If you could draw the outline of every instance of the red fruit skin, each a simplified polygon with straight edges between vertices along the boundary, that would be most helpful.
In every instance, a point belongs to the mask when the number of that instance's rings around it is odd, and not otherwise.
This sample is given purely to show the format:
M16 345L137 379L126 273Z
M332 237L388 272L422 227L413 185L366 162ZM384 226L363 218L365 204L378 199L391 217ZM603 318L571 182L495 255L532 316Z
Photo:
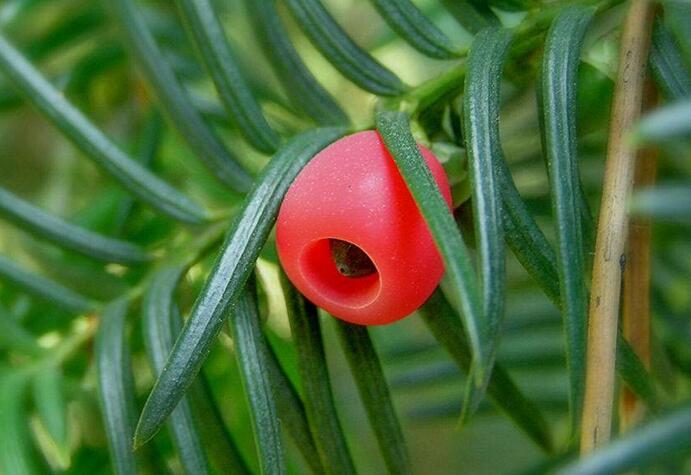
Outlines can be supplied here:
M376 131L364 131L340 139L315 156L301 172L287 192L278 215L276 233L278 255L286 274L300 292L316 305L342 320L360 325L377 325L390 323L409 315L425 302L437 286L444 272L443 262L427 226L392 158ZM362 277L347 277L338 272L330 251L329 239L338 239L355 244L365 252L376 266L378 272ZM418 146L447 204L451 207L451 194L445 172L433 154L426 148Z

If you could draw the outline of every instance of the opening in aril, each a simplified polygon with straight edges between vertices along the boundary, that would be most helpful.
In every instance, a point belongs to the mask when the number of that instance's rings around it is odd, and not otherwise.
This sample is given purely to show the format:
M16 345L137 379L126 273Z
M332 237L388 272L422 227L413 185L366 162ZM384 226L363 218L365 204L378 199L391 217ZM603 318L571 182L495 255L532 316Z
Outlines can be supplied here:
M343 275L347 277L363 277L377 272L375 265L366 253L359 247L352 243L337 239L329 239L329 243L332 257L338 271Z
M379 272L374 262L363 249L353 243L333 238L325 238L313 242L305 247L300 258L300 269L312 288L323 298L343 306L354 308L364 307L372 303L379 296L381 285Z

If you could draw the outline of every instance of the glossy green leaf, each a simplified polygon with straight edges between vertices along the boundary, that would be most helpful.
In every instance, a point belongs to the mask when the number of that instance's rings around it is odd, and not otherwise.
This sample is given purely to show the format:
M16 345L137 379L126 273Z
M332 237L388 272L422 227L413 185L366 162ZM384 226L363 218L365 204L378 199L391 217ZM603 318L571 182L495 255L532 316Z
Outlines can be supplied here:
M66 311L76 313L85 313L94 309L95 303L74 291L63 286L55 282L25 269L7 258L0 256L0 278L8 281L26 292L47 302L49 302Z
M371 338L366 327L351 324L334 319L342 347L349 364L370 422L377 438L382 456L390 473L395 474L408 474L412 473L409 456L401 428L391 398L385 376Z
M691 201L691 186L685 185L676 185L668 184L641 190L635 193L631 205L631 210L634 214L653 217L655 219L677 221L686 223L691 222L691 209L688 205Z
M664 94L668 99L673 100L691 96L691 74L684 63L683 58L678 46L663 21L658 19L654 24L649 62L653 73Z
M436 402L423 402L414 406L407 412L407 416L416 423L424 423L442 421L456 417L461 409L460 405L457 399L450 398ZM540 394L536 394L532 401L543 410L558 414L565 413L567 409L566 398L565 394L551 394L547 391ZM495 412L493 405L487 401L483 401L480 405L477 411L478 415L492 416ZM541 475L546 472L540 472Z
M240 165L221 140L203 120L191 102L189 94L179 82L148 28L144 19L132 0L113 0L109 4L127 38L130 50L135 56L163 110L192 150L214 176L234 190L240 192L248 191L252 184L252 178Z
M565 363L562 345L546 344L539 338L531 338L531 334L525 334L522 345L512 345L513 348L504 345L505 350L499 352L497 360L506 370L518 369L523 370L548 370L563 371ZM405 388L426 388L434 384L441 384L451 381L460 380L461 374L456 364L445 361L441 362L435 362L419 365L399 374L391 380L391 387L396 389ZM537 344L530 344L533 340Z
M500 22L494 13L487 4L480 4L467 0L440 0L445 7L467 31L474 34L489 26L498 26Z
M163 267L155 273L151 280L142 304L142 321L144 338L148 355L154 370L157 375L163 370L167 356L172 348L175 337L182 323L175 310L174 293L185 267L181 265L172 265ZM183 398L177 406L171 415L169 425L178 454L186 473L193 474L201 474L210 473L203 448L203 444L198 433L199 422L195 420L188 398Z
M167 215L180 221L191 223L199 223L205 219L204 211L178 191L151 173L126 154L108 138L76 108L65 99L64 95L45 79L5 38L0 35L0 70L29 101L90 159L120 183L123 187L143 201Z
M331 384L326 359L317 308L298 293L283 273L281 283L285 297L291 331L297 352L298 365L302 386L304 390L304 400L307 415L317 449L324 467L328 467L329 472L335 474L354 474L355 469L334 403Z
M336 125L348 123L348 118L334 99L317 81L301 60L286 31L275 8L273 0L246 0L246 5L249 10L254 28L256 30L263 50L290 99L298 108L319 124L326 125Z
M657 109L647 114L641 119L634 132L636 140L640 142L662 142L674 140L691 139L691 97L670 104Z
M606 475L624 473L645 468L657 463L663 463L691 447L691 406L685 405L669 413L638 428L594 452L589 456L563 467L556 471L559 475Z
M305 461L315 474L324 473L324 471L309 425L303 401L282 367L271 345L267 343L267 365L271 385L274 389L274 395L279 417L282 425L290 435L301 452Z
M164 370L158 379L146 403L137 428L136 445L140 446L154 435L176 405L198 372L227 316L227 311L238 299L274 223L281 201L289 186L302 168L314 155L343 134L343 129L328 128L313 130L300 135L288 142L273 158L265 169L234 222L215 264L168 359Z
M136 159L144 166L150 168L160 149L164 130L164 126L162 116L155 110L153 109L148 112L137 138L136 151ZM113 220L111 228L116 235L121 234L125 226L133 213L135 201L130 195L120 196L117 212Z
M431 57L441 59L451 59L458 56L460 51L443 32L436 27L411 0L370 0L373 5L391 28L403 39L420 52Z
M618 374L625 382L632 392L644 401L649 408L653 410L657 409L658 403L657 396L652 379L633 349L629 343L619 333L617 343L616 366Z
M441 383L460 378L462 374L456 364L445 361L426 364L421 367L416 367L409 370L392 378L390 385L392 389L400 390L401 389L424 388L437 383Z
M319 0L286 0L286 4L303 31L313 44L333 66L360 88L378 95L387 96L393 96L403 93L407 88L395 75L354 42L324 7Z
M503 220L507 242L518 260L532 277L543 292L557 308L561 308L559 277L556 264L557 260L555 253L547 239L531 215L515 186L505 162L501 160L498 174L502 184L504 211ZM644 368L640 361L627 361L631 359L638 359L634 352L620 352L618 357L626 360L621 363L622 368L629 368L619 373L635 393L642 386L629 378L644 379L650 380L648 375L640 372L635 373L637 369ZM645 399L645 395L637 394L641 398Z
M382 112L377 115L377 128L396 163L430 229L437 246L444 260L447 275L462 307L463 324L471 345L474 364L478 364L476 376L478 382L483 381L488 368L482 366L490 360L488 342L484 340L482 306L479 293L477 276L471 262L471 258L447 205L438 189L430 171L425 164L410 130L408 119L402 112Z
M487 387L487 394L498 408L505 412L508 417L539 446L547 451L553 451L552 438L548 426L538 407L523 394L503 368L499 365L495 365ZM438 289L418 312L436 339L449 353L462 372L467 374L471 367L471 352L458 316L444 296Z
M38 473L39 469L36 463L36 455L32 445L28 425L28 416L25 406L25 399L29 378L27 374L3 370L0 374L0 425L3 429L0 433L0 471L5 474L28 475Z
M35 373L32 382L32 389L34 405L41 421L52 441L63 465L67 466L69 462L69 440L67 404L64 392L65 383L62 370L59 366L47 365Z
M588 298L584 278L586 266L585 262L579 198L580 183L578 162L576 120L578 66L583 38L594 13L591 8L576 6L563 9L554 20L547 36L542 66L542 132L549 177L557 242L557 267L559 275L561 307L563 313L566 341L567 368L569 373L569 402L572 430L576 431L580 423L585 377L585 357Z
M107 237L68 222L25 201L4 189L0 188L0 215L39 238L48 240L60 246L106 262L116 262L124 264L140 264L148 261L151 257L137 245L116 239Z
M112 464L117 475L132 475L137 473L137 465L132 443L136 413L135 391L126 332L126 320L128 309L128 302L125 298L111 302L102 312L95 344L95 356L99 398Z
M506 30L498 28L488 28L478 33L471 47L468 60L462 111L470 181L476 244L479 264L483 314L479 327L480 341L483 348L483 359L476 361L479 366L472 369L472 373L480 371L478 387L483 390L489 379L494 361L504 312L505 298L505 249L503 233L500 189L496 175L497 166L495 162L502 159L499 135L499 99L501 74L512 35ZM466 392L471 404L467 406L466 417L472 412L473 406L479 402L480 394L473 394L472 381Z
M225 35L222 25L210 0L178 0L177 5L183 17L188 34L192 37L214 83L219 96L232 119L246 139L259 150L266 153L273 153L279 145L279 138L267 122L237 63L235 56Z
M497 177L502 190L503 213L502 218L507 243L517 259L552 302L559 306L559 282L556 264L556 255L550 244L530 213L529 209L519 194L507 165L504 160L496 160L499 164L497 171Z
M198 427L204 430L199 431L211 465L216 473L244 475L250 475L251 473L235 442L234 438L224 423L220 408L214 399L210 388L210 384L205 374L201 373L198 383L192 384L186 397L190 401L190 405L198 419Z
M691 4L686 0L664 0L662 3L666 21L677 40L687 62L687 66L691 67Z
M261 331L256 299L256 290L254 280L250 279L246 284L246 288L231 311L232 315L228 319L230 331L235 345L235 353L240 370L241 380L250 409L252 424L262 473L273 474L282 474L286 472L280 428L268 366L266 343Z

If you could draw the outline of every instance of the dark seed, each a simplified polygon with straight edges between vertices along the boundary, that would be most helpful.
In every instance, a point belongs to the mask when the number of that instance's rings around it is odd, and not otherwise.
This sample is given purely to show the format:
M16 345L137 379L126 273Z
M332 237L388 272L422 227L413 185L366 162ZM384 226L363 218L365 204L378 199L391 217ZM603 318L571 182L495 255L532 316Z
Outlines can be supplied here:
M333 260L339 272L346 277L361 277L369 275L376 272L376 268L374 264L364 251L357 246L349 242L336 239L330 239L330 247Z

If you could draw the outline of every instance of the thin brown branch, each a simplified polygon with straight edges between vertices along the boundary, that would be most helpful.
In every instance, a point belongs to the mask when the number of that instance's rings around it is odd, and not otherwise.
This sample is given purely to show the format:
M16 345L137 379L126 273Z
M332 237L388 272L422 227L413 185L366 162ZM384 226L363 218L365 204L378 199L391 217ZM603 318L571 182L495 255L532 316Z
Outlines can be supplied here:
M650 367L651 352L650 289L650 256L651 224L648 218L634 216L629 225L629 237L626 264L623 279L622 304L622 331L624 336L646 367ZM623 388L620 395L619 408L619 425L622 432L628 431L640 421L645 411L645 405L627 388ZM645 149L638 152L634 180L634 188L646 187L655 183L658 153L656 149ZM652 81L648 80L646 87L646 95L643 106L646 111L656 104L656 93Z
M635 152L629 140L629 134L640 115L653 16L653 4L647 0L632 0L626 20L621 41L619 70L614 92L602 199L598 224L589 315L586 380L581 439L581 453L587 453L607 443L610 437L614 396L616 342L622 275L625 264L625 249L628 229L627 206L633 182L635 165Z

